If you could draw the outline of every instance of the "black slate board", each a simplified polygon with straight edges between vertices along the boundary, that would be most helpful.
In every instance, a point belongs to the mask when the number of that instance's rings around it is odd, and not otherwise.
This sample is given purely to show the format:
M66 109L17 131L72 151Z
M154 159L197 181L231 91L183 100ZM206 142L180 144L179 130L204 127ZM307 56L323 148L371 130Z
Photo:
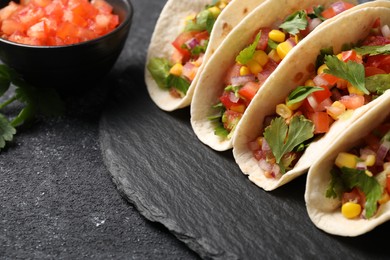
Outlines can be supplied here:
M165 1L153 0L145 1L133 0L136 12L129 42L120 62L126 62L126 68L119 76L115 83L117 88L100 121L100 142L104 160L120 193L133 204L149 220L162 223L179 239L204 258L233 259L276 258L280 259L337 258L364 259L370 258L383 259L388 257L386 236L390 230L390 224L386 223L368 234L355 238L347 238L328 235L315 227L307 215L303 197L305 182L305 175L273 192L265 192L250 182L241 172L235 163L230 151L221 153L213 151L199 142L189 124L189 108L169 113L159 110L148 96L143 77L143 71L146 48L145 42L149 41L156 20Z

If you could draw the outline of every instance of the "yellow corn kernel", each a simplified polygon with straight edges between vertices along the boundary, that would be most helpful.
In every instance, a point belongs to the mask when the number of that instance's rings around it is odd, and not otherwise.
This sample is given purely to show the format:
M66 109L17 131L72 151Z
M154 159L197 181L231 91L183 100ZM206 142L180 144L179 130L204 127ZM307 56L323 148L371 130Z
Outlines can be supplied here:
M286 105L290 110L294 111L298 109L303 103L303 101L298 102L290 105L287 105L287 97L286 100Z
M346 109L345 105L338 101L336 101L332 103L331 107L327 109L327 112L329 116L331 116L334 120L338 120L341 114L342 115L346 110Z
M365 164L368 166L373 166L375 164L376 160L376 156L372 154L366 156L368 157L365 159Z
M291 43L287 41L285 41L279 44L278 45L276 49L276 50L278 54L281 59L285 58L288 53L290 52L293 47Z
M191 14L185 17L185 21L190 21L195 19L196 18L196 14Z
M263 141L263 137L258 137L256 140L259 146L262 147Z
M329 68L328 67L326 64L324 64L320 66L317 70L317 75L319 75L325 72L324 71L324 70Z
M387 203L389 200L390 202L390 195L385 191L384 191L381 197L378 201L379 204L381 205Z
M294 40L296 44L300 41L298 34L296 36L295 34Z
M215 18L218 17L221 12L221 9L219 7L215 6L208 8L208 11L212 12L211 13Z
M362 210L361 205L357 203L351 202L345 202L347 203L343 204L341 209L342 213L343 216L349 219L352 219L360 215L360 214Z
M356 155L344 152L342 152L338 154L335 161L336 166L340 167L338 168L346 167L351 168L355 168L358 160L358 158Z
M278 30L271 30L268 36L270 40L271 38L271 40L279 43L285 41L285 35L282 31Z
M373 177L373 173L370 171L369 170L365 170L365 174L370 177Z
M257 62L255 60L251 60L246 64L248 68L252 74L256 75L262 71L263 69L261 65Z
M245 105L241 104L239 105L232 105L230 108L230 110L240 113L244 113L245 109Z
M276 50L274 49L273 49L268 53L268 57L278 63L282 60L281 59L278 54Z
M276 113L282 117L286 119L291 117L292 115L292 110L288 108L286 104L278 104L276 107Z
M181 76L183 71L183 65L179 63L177 63L170 69L169 73L176 76Z
M348 81L347 87L349 94L354 94L363 96L364 94L365 93L354 86L350 83Z
M255 51L255 52L253 56L253 60L254 60L260 64L262 66L266 65L269 59L268 55L267 54L267 53L262 50L259 50Z
M342 57L342 53L339 53L337 56L337 57L339 60L343 60Z
M227 6L227 2L225 1L220 1L219 5L218 3L218 8L222 9L221 10L225 8Z
M248 67L246 66L241 66L240 71L240 76L244 76L249 74L251 73Z
M310 80L306 80L304 84L306 86L316 86L313 80L309 79Z

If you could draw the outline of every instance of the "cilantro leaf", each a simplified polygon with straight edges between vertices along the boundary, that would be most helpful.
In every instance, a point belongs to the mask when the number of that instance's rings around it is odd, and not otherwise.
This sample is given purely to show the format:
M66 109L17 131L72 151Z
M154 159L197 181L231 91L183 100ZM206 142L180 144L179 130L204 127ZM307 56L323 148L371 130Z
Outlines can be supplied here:
M329 198L341 198L343 192L346 191L347 188L346 188L342 178L340 177L341 173L339 168L335 167L333 167L330 173L331 175L331 180L326 191L326 197Z
M323 12L325 8L321 5L319 5L313 8L314 13L313 14L309 14L309 17L313 19L316 18L318 18L323 21L326 20L322 15L322 11Z
M381 54L390 54L390 44L386 44L388 45L374 46L364 46L357 48L354 49L358 54L363 55L369 55L371 56Z
M170 74L168 77L168 86L171 87L172 87L178 90L182 96L186 95L187 92L190 86L190 82L183 78Z
M147 68L156 82L159 87L164 89L169 88L168 81L169 71L171 67L168 60L164 58L152 58L149 62L147 66Z
M279 27L288 33L292 35L295 35L299 33L299 30L304 30L308 25L308 21L306 12L304 10L300 10L288 16L285 20Z
M377 209L377 202L381 197L382 193L382 189L380 185L376 179L365 174L365 170L350 169L352 168L342 167L341 170L342 174L340 176L343 180L344 184L350 189L352 189L356 187L360 189L366 196L366 201L365 208L366 212L365 214L366 218L372 217L375 213Z
M294 116L291 120L289 126L282 117L278 117L272 120L270 125L265 129L264 133L264 137L269 145L275 157L277 164L280 164L282 157L287 153L293 151L293 149L314 136L314 126L312 122L308 120L303 116ZM281 166L281 170L283 170L282 165L278 165Z
M274 41L270 39L268 39L268 46L272 49L276 49L278 45L279 44Z
M223 138L227 138L229 135L229 131L225 129L221 123L219 123L214 129L214 134L218 136Z
M365 78L365 85L368 91L372 93L376 93L380 95L384 93L386 90L390 89L390 74L379 74L375 75Z
M209 10L205 9L197 14L195 21L192 20L188 21L185 27L184 31L202 31L207 30L210 34L216 20L216 18Z
M348 62L344 62L340 60L335 56L329 55L325 57L325 63L328 67L328 69L325 69L324 72L346 80L365 94L369 94L369 92L365 86L365 74L364 65L350 60Z
M329 48L324 48L320 50L320 54L317 56L316 63L316 69L318 69L323 63L324 65L326 55L332 55L334 54L333 49L333 47L327 47Z
M324 90L324 89L320 87L310 86L299 86L293 91L289 94L288 98L287 105L290 106L296 103L298 103L302 101L306 98L312 93L317 91L321 91Z
M261 36L261 30L256 36L252 44L242 50L236 58L236 62L237 62L244 65L253 58L253 56L255 52Z
M12 126L8 120L4 115L0 114L0 149L4 148L5 146L7 141L12 141L13 137L16 133L16 129Z

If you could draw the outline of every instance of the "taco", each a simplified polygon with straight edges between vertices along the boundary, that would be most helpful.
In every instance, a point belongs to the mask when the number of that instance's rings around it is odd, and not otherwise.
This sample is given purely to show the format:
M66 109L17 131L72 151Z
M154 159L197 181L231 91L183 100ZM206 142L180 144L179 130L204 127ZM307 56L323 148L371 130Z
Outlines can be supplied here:
M347 2L327 0L291 1L274 0L265 2L246 17L230 34L206 65L197 83L191 107L191 122L193 129L199 140L214 149L220 151L232 148L232 139L237 125L260 86L265 85L273 78L277 67L286 60L303 39L319 26L327 23L334 16L352 7L351 3Z
M390 98L381 98L380 103L352 124L335 142L313 165L310 169L307 178L305 197L308 214L315 225L328 233L345 236L355 236L363 234L371 230L390 219L390 159L389 155L390 141Z
M170 111L188 106L190 104L198 76L204 64L233 28L249 13L265 0L209 0L187 1L169 0L164 7L159 17L154 30L148 50L145 71L145 80L151 99L163 110Z
M239 124L233 144L233 155L242 172L247 175L252 182L266 190L272 190L288 182L306 172L313 162L322 154L325 149L333 144L335 139L363 114L389 95L386 91L390 65L381 59L389 60L388 51L389 45L390 1L376 1L365 4L344 13L303 40L285 63L278 68L277 75L258 93Z

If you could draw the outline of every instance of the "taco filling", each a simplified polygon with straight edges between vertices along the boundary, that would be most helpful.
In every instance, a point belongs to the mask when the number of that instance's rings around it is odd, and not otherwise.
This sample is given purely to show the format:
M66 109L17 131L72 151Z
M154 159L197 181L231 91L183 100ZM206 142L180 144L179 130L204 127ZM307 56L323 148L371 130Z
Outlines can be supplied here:
M341 203L341 212L344 217L348 219L363 218L368 219L374 216L380 206L390 201L390 157L389 153L390 145L390 123L387 122L376 128L367 136L363 139L363 143L347 152L342 152L338 154L335 160L335 164L331 172L332 178L326 193L326 197L331 198L339 198Z
M185 19L185 26L183 30L172 43L173 48L173 52L170 58L155 57L150 59L148 63L147 68L160 88L168 90L173 97L181 98L185 96L190 85L194 79L199 68L202 64L203 56L206 51L211 31L216 20L222 10L226 7L230 0L223 0L217 1L213 0L211 5L207 5L201 12L190 16Z
M373 25L369 35L357 47L345 46L344 51L334 55L332 49L324 49L318 57L315 71L310 79L302 86L298 86L289 94L284 103L278 104L275 109L275 114L265 117L263 134L248 144L251 151L267 178L279 178L287 171L292 169L310 142L328 132L333 122L343 117L347 117L348 113L368 103L390 88L390 30L387 25L381 26L378 18Z
M251 44L240 52L236 58L234 65L228 69L224 82L225 86L224 91L219 98L220 102L212 107L218 110L218 115L210 117L209 119L216 122L215 134L224 138L230 138L235 128L249 104L261 86L296 44L306 36L325 20L331 18L355 5L340 1L326 8L320 5L304 10L300 10L286 17L284 21L277 26L272 27L262 28L255 34L254 39Z

